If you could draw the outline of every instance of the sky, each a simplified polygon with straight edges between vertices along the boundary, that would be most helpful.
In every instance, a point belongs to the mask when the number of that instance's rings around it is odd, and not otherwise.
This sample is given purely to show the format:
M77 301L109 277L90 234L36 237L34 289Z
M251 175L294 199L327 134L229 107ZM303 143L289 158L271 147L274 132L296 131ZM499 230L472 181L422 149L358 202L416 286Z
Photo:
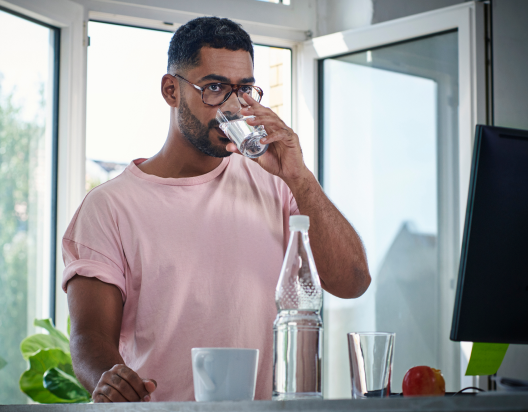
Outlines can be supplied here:
M32 120L41 113L41 100L40 91L42 86L46 87L46 93L52 85L48 78L52 74L50 54L54 50L50 46L50 38L51 30L45 27L7 13L0 11L0 39L9 39L13 37L13 33L17 33L16 41L0 41L0 92L3 97L11 94L15 105L21 107L21 117L26 120Z

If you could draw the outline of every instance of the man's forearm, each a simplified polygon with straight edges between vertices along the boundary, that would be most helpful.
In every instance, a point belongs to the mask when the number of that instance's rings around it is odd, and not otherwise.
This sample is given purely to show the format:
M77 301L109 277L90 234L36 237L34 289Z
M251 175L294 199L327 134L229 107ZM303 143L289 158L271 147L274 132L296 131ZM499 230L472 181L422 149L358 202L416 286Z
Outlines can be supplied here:
M300 213L310 217L310 227L309 232L311 245L320 278L324 289L338 297L345 298L353 298L362 295L368 287L371 281L364 249L361 241L356 231L327 197L312 173L308 171L305 175L294 182L286 182L290 188L297 202Z
M72 334L70 342L70 347L74 370L77 377L86 389L92 394L101 376L104 372L110 370L115 364L125 364L116 345L107 339L103 337L95 335L78 335Z

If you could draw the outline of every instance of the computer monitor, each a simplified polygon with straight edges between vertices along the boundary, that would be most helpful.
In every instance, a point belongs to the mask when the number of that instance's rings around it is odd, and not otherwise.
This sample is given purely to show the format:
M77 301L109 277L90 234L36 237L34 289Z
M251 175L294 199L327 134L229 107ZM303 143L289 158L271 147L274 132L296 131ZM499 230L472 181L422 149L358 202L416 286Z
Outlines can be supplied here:
M479 342L528 344L528 131L478 125L476 131L468 199L451 333L451 340Z

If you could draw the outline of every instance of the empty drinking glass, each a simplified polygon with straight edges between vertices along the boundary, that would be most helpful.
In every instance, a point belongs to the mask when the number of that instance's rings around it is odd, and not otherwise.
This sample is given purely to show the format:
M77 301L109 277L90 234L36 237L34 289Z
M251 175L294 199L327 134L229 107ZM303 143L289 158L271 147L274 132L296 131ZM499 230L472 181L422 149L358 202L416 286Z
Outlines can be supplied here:
M373 397L385 397L390 395L390 384L392 368L395 333L384 333L372 332L370 333L348 333L348 339L350 362L350 368L352 384L352 398L357 399Z

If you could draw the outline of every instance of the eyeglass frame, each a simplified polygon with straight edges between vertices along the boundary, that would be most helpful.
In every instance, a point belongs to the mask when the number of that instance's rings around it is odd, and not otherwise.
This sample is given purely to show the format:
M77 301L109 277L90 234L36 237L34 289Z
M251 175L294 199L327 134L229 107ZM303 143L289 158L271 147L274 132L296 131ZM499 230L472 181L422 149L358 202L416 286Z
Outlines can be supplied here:
M259 93L259 99L256 101L260 103L264 93L262 89L258 86L243 84L245 85L237 84L232 84L220 82L215 82L207 83L203 88L191 82L184 78L179 74L175 73L175 74L171 76L180 78L201 92L201 98L203 103L211 107L215 107L220 106L226 102L229 99L233 92L236 92L238 95L238 91L241 87L248 86L252 87L257 90L258 95ZM208 86L213 84L217 84L228 85L231 87L231 92L229 92L225 98L221 103L213 105L209 104L204 101L204 92Z

